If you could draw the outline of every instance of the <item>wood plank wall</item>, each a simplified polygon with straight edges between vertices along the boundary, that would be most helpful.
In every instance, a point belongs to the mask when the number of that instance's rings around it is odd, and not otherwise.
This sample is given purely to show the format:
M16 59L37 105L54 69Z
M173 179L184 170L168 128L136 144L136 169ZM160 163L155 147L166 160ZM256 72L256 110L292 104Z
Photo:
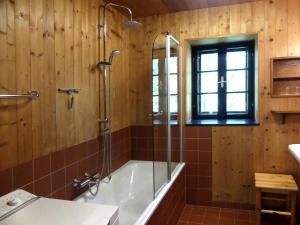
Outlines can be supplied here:
M99 102L98 71L94 67L98 60L98 5L103 6L104 1L99 0L0 0L0 93L22 93L32 90L40 91L40 97L36 100L0 100L0 171L32 159L97 137L98 133ZM113 121L113 131L130 126L129 113L129 59L128 55L129 31L122 28L122 21L126 19L122 14L110 9L108 14L109 28L109 43L108 51L115 49L121 50L121 54L115 61L113 69L114 75L112 79L113 95L112 113ZM80 93L75 96L73 109L68 109L67 104L68 98L66 94L58 93L57 88L75 87L80 89Z
M295 109L300 110L300 103L299 98L275 99L270 98L270 57L279 57L300 55L300 0L268 0L262 1L176 13L143 18L143 30L132 32L131 37L130 52L132 60L130 62L131 90L131 103L134 110L131 114L131 124L138 125L150 123L147 115L151 110L150 106L151 92L149 85L151 78L151 45L156 35L160 32L170 31L182 44L186 40L230 36L244 34L258 34L258 76L259 116L260 126L213 127L212 141L213 159L213 201L249 203L254 203L253 190L253 171L260 171L280 173L290 173L298 176L298 165L287 151L287 144L292 143L299 143L300 116L294 115L287 118L286 124L281 124L281 118L271 114L270 109ZM184 87L185 85L185 73L184 75ZM183 65L185 70L187 65Z

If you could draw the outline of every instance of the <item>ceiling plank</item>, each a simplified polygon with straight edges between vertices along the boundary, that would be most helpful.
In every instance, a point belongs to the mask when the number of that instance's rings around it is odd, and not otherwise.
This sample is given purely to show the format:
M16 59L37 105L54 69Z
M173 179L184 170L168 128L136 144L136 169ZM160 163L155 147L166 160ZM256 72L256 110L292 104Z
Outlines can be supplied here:
M132 10L134 18L138 18L143 17L164 14L171 13L175 12L191 10L204 8L221 6L226 5L242 3L249 2L258 1L262 0L149 0L145 1L137 0L106 0L107 2L111 2L129 7Z

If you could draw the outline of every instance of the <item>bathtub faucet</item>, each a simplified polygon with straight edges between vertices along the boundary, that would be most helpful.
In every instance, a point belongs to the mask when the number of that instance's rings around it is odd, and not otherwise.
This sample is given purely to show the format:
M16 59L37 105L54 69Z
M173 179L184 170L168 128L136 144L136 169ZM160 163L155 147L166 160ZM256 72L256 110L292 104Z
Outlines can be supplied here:
M76 177L73 181L73 187L80 189L85 188L86 186L90 186L89 187L96 184L99 184L100 180L100 175L101 174L97 173L93 175L91 175L87 173L85 173L85 176L81 179L77 179Z

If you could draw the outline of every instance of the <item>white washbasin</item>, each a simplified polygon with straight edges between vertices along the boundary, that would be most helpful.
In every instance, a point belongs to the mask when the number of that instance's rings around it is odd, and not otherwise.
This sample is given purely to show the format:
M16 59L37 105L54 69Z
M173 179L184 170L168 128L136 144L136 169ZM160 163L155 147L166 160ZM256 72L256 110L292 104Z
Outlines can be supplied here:
M300 144L291 144L289 145L288 146L289 152L293 155L296 160L300 163Z

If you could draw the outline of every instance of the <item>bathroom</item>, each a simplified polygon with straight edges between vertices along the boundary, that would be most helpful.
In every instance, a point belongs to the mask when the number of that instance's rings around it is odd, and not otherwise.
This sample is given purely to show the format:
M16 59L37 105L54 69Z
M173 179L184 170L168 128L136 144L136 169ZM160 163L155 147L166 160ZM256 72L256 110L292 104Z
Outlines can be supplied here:
M62 224L179 225L221 225L300 224L298 185L300 181L300 133L300 0L294 0L110 0L0 0L0 225ZM262 175L272 175L271 181L284 186L266 187L266 181L259 183ZM47 210L49 216L38 216L42 210ZM279 183L281 178L292 179Z

